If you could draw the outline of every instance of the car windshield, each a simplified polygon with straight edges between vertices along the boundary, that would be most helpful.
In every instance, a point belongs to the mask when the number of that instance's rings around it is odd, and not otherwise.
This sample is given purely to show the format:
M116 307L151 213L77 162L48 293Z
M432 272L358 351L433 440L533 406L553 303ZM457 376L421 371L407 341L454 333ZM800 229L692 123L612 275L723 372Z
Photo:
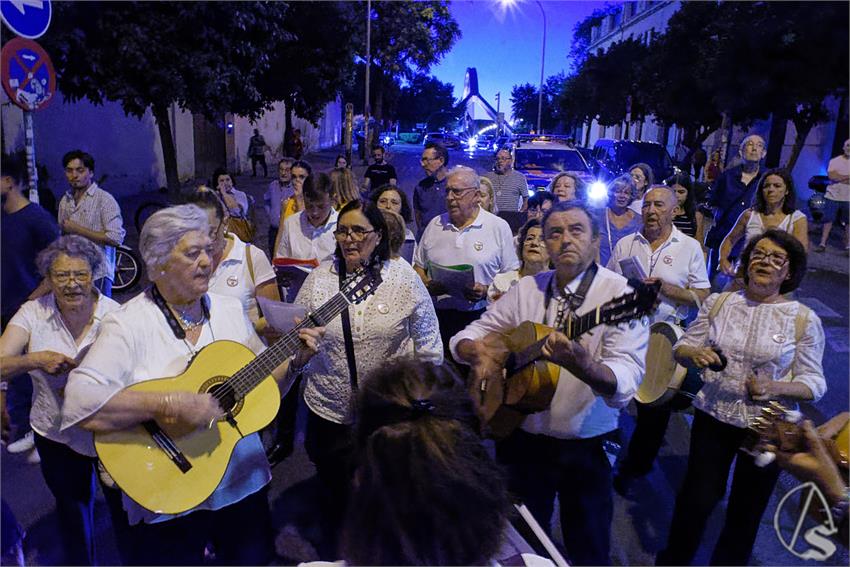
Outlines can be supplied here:
M516 150L515 157L515 169L521 170L538 169L543 170L566 171L584 171L587 169L585 163L577 152L569 150L527 149Z
M642 145L624 145L617 148L618 162L622 164L625 168L633 164L642 162L647 164L655 171L662 171L667 170L670 166L669 157L663 147L650 144Z

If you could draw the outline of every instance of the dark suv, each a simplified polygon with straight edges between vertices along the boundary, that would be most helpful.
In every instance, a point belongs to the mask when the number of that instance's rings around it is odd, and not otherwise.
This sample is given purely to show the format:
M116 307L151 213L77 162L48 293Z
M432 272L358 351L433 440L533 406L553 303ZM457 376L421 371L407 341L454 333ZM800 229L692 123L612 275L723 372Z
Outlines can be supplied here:
M595 144L592 153L592 166L594 173L600 180L609 181L623 174L628 173L628 169L631 165L641 162L648 164L652 169L656 181L660 182L674 173L674 167L673 162L665 147L655 142L624 140L598 139Z
M461 147L461 143L459 138L451 133L437 132L430 132L425 135L423 141L423 146L430 142L434 143L438 143L449 149L456 149Z

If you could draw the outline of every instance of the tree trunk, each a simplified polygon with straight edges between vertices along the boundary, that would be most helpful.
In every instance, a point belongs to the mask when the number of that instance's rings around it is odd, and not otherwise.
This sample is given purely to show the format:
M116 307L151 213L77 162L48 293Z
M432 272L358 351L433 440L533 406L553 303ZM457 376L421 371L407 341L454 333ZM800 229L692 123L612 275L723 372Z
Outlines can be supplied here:
M292 157L293 143L293 113L292 109L293 105L292 101L292 97L289 97L285 102L284 115L285 113L285 128L283 142L283 155L285 156Z
M807 138L814 124L810 121L796 120L792 118L796 131L796 136L788 162L784 167L791 174L801 152Z
M589 121L588 119L586 130L584 143L584 147L587 148L589 145L590 138L593 121L591 118Z
M375 69L373 75L373 79L375 87L373 94L375 103L372 109L372 116L375 120L376 128L380 128L382 123L383 115L384 78L384 73L379 69Z
M175 145L173 140L167 106L161 105L154 105L152 111L158 126L163 157L167 188L172 195L177 195L180 188Z

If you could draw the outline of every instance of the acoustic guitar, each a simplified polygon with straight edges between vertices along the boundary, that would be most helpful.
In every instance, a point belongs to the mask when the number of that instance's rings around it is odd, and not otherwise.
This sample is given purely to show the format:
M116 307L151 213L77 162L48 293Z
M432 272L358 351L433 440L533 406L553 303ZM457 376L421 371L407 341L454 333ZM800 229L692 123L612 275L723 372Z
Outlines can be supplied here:
M742 449L757 458L756 464L762 463L769 464L776 457L770 453L760 451L759 446L767 443L780 447L785 451L796 452L804 450L805 446L803 430L801 426L802 416L799 411L790 410L780 403L774 400L769 402L761 411L759 415L751 419L748 425L748 434L742 444ZM850 421L847 421L833 438L820 437L827 450L846 478L850 469Z
M490 436L496 439L503 439L522 423L527 415L548 409L558 385L560 366L542 358L542 349L549 335L557 329L527 320L507 334L493 333L485 337L485 341L494 341L504 347L509 353L504 363L505 371L501 379L484 379L478 385L479 411L486 430ZM598 325L614 325L651 315L657 307L660 281L650 285L630 279L634 291L615 298L581 316L569 314L559 330L571 340L575 340Z
M339 292L258 356L244 345L228 340L215 341L199 351L182 374L175 377L148 380L126 387L129 391L166 393L182 391L213 394L225 413L212 427L189 430L151 420L130 428L94 435L95 447L100 461L119 487L133 500L146 509L163 514L177 514L193 508L207 499L221 482L237 442L264 427L278 414L282 391L288 391L295 377L288 377L286 384L279 385L270 373L301 349L298 329L324 326L350 305L364 300L382 283L379 266L353 274L344 284Z

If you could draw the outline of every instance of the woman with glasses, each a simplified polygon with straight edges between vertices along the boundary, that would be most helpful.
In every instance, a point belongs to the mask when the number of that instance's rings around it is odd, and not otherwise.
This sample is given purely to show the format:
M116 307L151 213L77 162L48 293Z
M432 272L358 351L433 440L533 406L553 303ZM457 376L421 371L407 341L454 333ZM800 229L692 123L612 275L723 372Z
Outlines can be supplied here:
M210 291L239 299L258 333L262 336L269 331L265 319L260 317L256 298L261 296L278 302L280 298L274 271L264 252L259 248L243 241L237 236L228 230L229 215L217 196L203 185L190 197L189 202L198 206L207 213L211 229L210 234L213 244L213 271L209 285Z
M118 303L99 293L93 285L93 278L104 266L105 258L100 248L84 237L68 234L55 241L39 254L36 261L39 270L49 284L50 292L21 306L0 337L0 375L4 381L27 371L32 378L34 390L30 420L36 447L41 458L41 470L47 485L54 497L61 527L59 531L64 557L58 564L75 565L95 565L95 538L94 509L97 460L91 434L77 427L60 430L65 386L70 370L75 366L97 336L103 316L121 307Z
M295 301L311 311L326 303L339 291L344 279L364 269L379 269L383 280L375 292L363 301L348 308L347 314L328 323L320 352L302 372L305 382L304 399L309 410L305 443L307 452L328 491L328 517L337 523L341 522L350 480L351 426L354 418L353 403L359 381L392 359L407 356L440 364L443 359L442 343L433 305L426 289L408 263L390 260L390 238L386 222L379 208L353 200L340 210L334 235L337 243L333 261L315 268L306 279ZM347 317L349 323L345 329L344 321Z
M723 240L720 246L719 266L724 273L730 276L736 275L737 270L734 262L730 257L737 243L744 237L744 246L755 237L770 229L775 229L790 233L803 245L804 250L808 250L808 226L805 214L796 209L796 194L793 179L786 170L777 168L766 171L759 181L752 207L742 212L735 225Z
M642 206L643 196L646 192L654 183L654 174L651 166L645 163L639 162L628 168L629 175L632 180L634 188L633 201L629 207L640 216L642 212Z
M677 498L667 548L657 556L657 565L687 565L691 563L703 537L706 522L717 503L723 499L733 461L735 465L724 525L711 559L711 565L747 565L763 514L778 478L779 470L774 463L760 468L751 455L740 450L750 424L770 401L778 401L792 409L801 400L815 402L823 396L827 388L822 366L824 334L818 315L799 303L782 296L798 288L806 270L806 251L795 237L783 231L771 229L751 240L741 256L744 290L711 295L702 305L699 315L675 346L675 357L680 364L701 369L705 383L693 403L695 409L686 477Z
M603 217L600 221L599 261L601 265L606 266L618 241L625 236L639 231L642 226L642 217L640 213L636 213L630 206L635 191L633 182L630 176L624 175L615 179L608 188L608 206L600 211Z

